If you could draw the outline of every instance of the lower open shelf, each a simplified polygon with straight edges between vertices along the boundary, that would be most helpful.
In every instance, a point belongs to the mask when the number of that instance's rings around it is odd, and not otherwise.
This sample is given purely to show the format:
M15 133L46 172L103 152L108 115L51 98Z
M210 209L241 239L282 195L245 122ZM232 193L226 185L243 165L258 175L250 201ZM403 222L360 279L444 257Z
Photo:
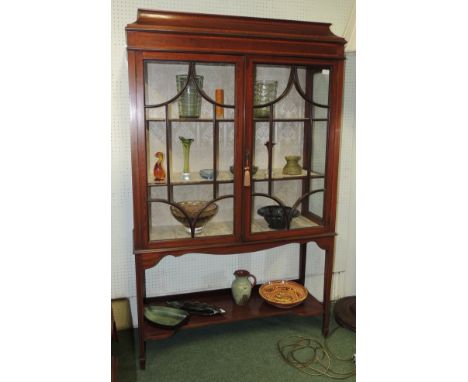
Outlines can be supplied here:
M252 291L251 297L249 301L246 305L240 306L236 305L231 294L231 289L226 289L204 292L200 292L180 295L149 298L145 299L145 305L165 305L166 301L175 300L183 301L186 300L191 300L203 302L223 308L227 312L223 315L207 316L191 316L188 323L176 330L179 330L200 327L216 324L220 324L263 317L268 317L289 314L293 314L305 316L316 316L322 314L323 310L322 305L318 300L309 294L305 302L298 306L287 309L283 309L272 306L266 303L260 296L258 292L258 285ZM154 340L166 338L174 334L175 330L162 329L144 318L143 333L144 340L150 339Z
M186 228L181 224L176 221L174 225L160 226L152 226L150 229L150 240L155 241L177 239L190 239L191 235L186 230ZM206 224L201 232L195 235L195 237L203 237L218 236L233 235L233 225L232 221L217 221L215 222L211 221Z

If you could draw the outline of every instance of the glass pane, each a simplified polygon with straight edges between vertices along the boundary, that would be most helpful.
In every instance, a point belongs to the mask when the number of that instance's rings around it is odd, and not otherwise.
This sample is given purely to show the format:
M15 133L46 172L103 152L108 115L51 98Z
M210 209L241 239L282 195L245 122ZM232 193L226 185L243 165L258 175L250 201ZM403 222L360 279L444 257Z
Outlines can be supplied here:
M254 94L254 137L252 202L253 204L251 233L290 229L300 229L321 226L323 219L324 181L327 154L326 150L328 127L328 69L314 66L257 65L255 69Z
M234 105L235 97L235 74L234 65L207 63L196 63L196 71L197 75L201 75L205 80L203 90L211 99L225 105ZM221 113L222 111L222 116L218 115L217 119L234 119L234 108L225 108L219 107ZM212 118L212 111L213 105L203 99L202 111L202 115L206 115ZM217 100L216 94L218 94L219 100Z
M323 196L324 196L323 192L318 192L309 196L309 211L319 219L323 219ZM319 190L324 188L324 178L319 178L317 179L312 179L310 182L310 190Z
M235 65L231 64L187 62L147 61L145 65L145 96L147 132L146 136L147 144L148 208L150 240L189 239L193 237L233 235L234 207L233 188L234 176L230 169L234 162L234 135ZM224 106L216 106L215 102Z
M327 130L327 122L313 122L312 127L312 131L311 144L312 148L311 159L311 163L310 163L312 171L320 174L324 174L326 169L326 152Z

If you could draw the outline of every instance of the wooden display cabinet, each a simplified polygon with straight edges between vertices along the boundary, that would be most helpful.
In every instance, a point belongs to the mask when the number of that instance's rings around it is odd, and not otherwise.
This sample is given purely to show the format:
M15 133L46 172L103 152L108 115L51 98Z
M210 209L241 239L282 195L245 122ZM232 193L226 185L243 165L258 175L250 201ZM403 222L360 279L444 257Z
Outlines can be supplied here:
M134 229L134 249L136 269L140 367L145 368L145 341L170 336L173 332L158 328L145 320L143 313L145 304L164 303L168 298L191 299L212 303L226 309L226 315L211 317L192 317L185 328L291 313L308 316L322 315L322 334L328 335L334 246L340 123L341 115L345 40L330 33L330 24L144 10L139 10L137 22L126 26L131 110ZM257 251L298 242L300 250L297 282L304 284L307 242L314 242L325 251L323 303L310 294L304 304L285 310L272 307L261 300L255 288L247 306L234 305L229 289L155 298L145 296L145 272L167 255L180 256L188 253L233 254ZM191 220L188 230L172 216L171 208L189 217L179 202L201 200L207 202L206 208ZM269 205L293 208L280 219L283 228L271 228L257 210ZM200 115L181 117L183 96L192 92L191 104L201 97ZM294 174L283 174L286 156L300 156L300 170ZM154 180L155 152L163 152L165 180ZM261 99L261 86L256 84L262 81L275 81L277 93ZM197 227L204 211L217 204L218 212L200 231ZM190 147L189 172L185 166L180 136L194 140ZM203 179L199 173L200 169L213 169L213 179ZM176 87L177 75L187 75L187 79ZM216 89L222 89L225 97L216 101Z

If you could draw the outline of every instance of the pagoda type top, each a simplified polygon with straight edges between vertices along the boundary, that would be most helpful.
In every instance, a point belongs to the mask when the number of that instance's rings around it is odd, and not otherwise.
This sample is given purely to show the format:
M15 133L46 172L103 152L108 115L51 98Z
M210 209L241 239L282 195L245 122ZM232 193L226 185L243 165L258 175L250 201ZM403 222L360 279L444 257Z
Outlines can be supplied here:
M137 21L126 26L126 31L148 31L172 33L204 35L213 35L231 37L265 38L287 40L296 40L331 43L344 45L346 41L341 37L334 35L330 30L330 23L323 23L275 19L234 16L229 16L210 14L192 13L139 9Z

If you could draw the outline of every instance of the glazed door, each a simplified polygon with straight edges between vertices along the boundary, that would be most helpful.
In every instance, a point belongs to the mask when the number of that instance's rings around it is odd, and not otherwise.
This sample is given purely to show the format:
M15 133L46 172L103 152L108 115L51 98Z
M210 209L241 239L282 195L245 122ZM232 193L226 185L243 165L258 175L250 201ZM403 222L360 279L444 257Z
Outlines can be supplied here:
M204 55L146 52L138 53L136 67L138 125L138 157L139 179L136 183L139 200L135 205L141 216L135 220L141 223L139 228L145 248L162 247L178 242L182 245L194 245L194 240L200 243L236 240L240 235L240 219L234 212L240 209L242 186L239 181L242 169L233 165L241 159L242 139L242 125L243 61L237 57L214 55Z
M333 182L336 177L337 158L331 160L328 155L335 142L335 134L332 120L337 111L331 102L334 83L333 76L337 69L334 64L317 61L269 58L265 59L248 59L247 74L246 139L249 157L246 167L250 174L250 185L244 188L246 195L245 202L248 209L246 229L246 236L251 239L266 239L272 236L297 236L328 231L335 213L330 209L333 188Z

